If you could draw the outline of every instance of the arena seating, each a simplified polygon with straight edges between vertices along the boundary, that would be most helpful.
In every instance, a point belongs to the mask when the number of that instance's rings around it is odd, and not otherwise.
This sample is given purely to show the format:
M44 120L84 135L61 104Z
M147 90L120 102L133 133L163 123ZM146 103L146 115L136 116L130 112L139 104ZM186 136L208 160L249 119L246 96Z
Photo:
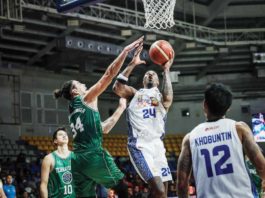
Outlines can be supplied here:
M52 137L44 136L34 136L24 135L20 137L20 139L28 143L29 145L34 146L39 150L44 151L48 153L49 153L55 149L55 148L52 141ZM72 140L70 139L69 145L69 149L73 150L72 149Z
M110 153L113 156L118 157L128 157L127 146L127 135L116 134L110 135L111 134L107 135L103 135L103 147L107 149ZM35 136L23 135L20 139L26 142L31 146L35 146L38 150L47 152L48 153L52 152L55 148L52 141L52 137L44 136ZM178 156L180 152L182 140L184 136L185 135L180 135L170 134L165 136L164 143L167 151L166 154L167 156L174 155ZM69 149L72 150L73 148L72 139L70 139L69 145Z
M23 153L27 155L27 158L29 158L29 160L33 161L37 159L37 154L36 152L37 150L25 144L18 143L15 141L14 141L2 136L0 136L0 159L9 158L14 161L20 153Z

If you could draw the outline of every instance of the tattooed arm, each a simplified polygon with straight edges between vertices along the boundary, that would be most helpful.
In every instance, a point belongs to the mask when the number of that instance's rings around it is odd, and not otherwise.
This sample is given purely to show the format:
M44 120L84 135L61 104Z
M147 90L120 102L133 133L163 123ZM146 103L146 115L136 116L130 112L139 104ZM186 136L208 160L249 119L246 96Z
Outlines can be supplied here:
M173 90L172 85L169 74L170 74L170 68L173 62L174 58L174 53L171 59L163 65L164 70L163 81L162 87L163 105L167 111L170 107L172 103L173 99Z
M265 159L259 147L254 140L251 130L247 124L243 122L237 122L236 125L236 129L240 139L241 139L244 151L252 163L255 167L259 176L263 179L265 179Z
M164 74L163 78L162 91L163 101L163 105L167 111L168 111L168 110L172 103L173 99L173 91L171 82L169 74L170 73L169 69L164 69Z
M188 193L189 179L191 174L192 164L191 153L189 139L189 134L187 134L184 138L183 140L182 147L180 155L178 162L177 171L177 181L178 197L181 198L189 198Z

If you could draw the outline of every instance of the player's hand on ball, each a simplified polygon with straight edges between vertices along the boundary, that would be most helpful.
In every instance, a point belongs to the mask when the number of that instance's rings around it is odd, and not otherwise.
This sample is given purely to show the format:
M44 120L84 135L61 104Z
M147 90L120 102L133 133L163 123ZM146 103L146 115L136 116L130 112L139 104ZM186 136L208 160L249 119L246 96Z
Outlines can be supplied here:
M167 69L169 70L171 67L174 61L175 54L173 50L171 53L172 53L172 58L163 65L162 66L162 67L164 70Z
M127 100L124 98L120 98L119 101L119 106L124 109L126 109L127 105Z

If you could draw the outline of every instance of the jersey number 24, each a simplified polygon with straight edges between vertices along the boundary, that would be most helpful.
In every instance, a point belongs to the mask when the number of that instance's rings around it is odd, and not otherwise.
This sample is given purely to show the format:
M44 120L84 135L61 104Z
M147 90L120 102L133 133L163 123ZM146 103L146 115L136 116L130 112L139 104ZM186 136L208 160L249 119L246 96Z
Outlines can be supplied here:
M144 119L152 117L155 118L156 116L156 109L154 108L147 108L149 109L144 109L142 110L143 114L143 117Z

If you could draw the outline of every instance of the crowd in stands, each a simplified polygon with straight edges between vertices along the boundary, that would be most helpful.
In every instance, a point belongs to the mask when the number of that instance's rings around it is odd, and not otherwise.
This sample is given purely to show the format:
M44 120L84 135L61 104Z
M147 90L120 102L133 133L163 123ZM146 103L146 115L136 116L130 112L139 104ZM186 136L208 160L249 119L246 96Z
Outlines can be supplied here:
M12 192L9 197L14 197L15 194L17 196L15 197L32 198L39 197L38 191L40 182L41 159L41 157L37 159L37 160L33 162L29 162L27 159L25 154L21 153L20 153L15 161L13 161L9 158L1 159L0 164L1 165L0 178L2 181L4 190L6 195L9 194L9 191L13 191L13 185L15 188L15 193Z
M30 161L24 153L20 153L17 157L15 161L7 157L0 160L0 178L3 183L3 189L7 191L11 192L8 197L12 198L15 194L17 198L23 197L24 198L35 198L39 197L40 174L41 170L41 163L43 156L47 153L40 153L40 155L36 161ZM125 173L124 184L128 189L129 198L147 198L149 193L149 189L145 182L138 176L132 165L127 157L116 157L116 162L120 169ZM97 193L99 198L107 198L116 197L114 190L105 188L99 185L97 189ZM169 184L168 197L175 197L177 193L176 190L176 184L172 182ZM171 157L169 161L172 170L175 171L176 169L176 158ZM175 172L173 172L174 180L175 182Z

